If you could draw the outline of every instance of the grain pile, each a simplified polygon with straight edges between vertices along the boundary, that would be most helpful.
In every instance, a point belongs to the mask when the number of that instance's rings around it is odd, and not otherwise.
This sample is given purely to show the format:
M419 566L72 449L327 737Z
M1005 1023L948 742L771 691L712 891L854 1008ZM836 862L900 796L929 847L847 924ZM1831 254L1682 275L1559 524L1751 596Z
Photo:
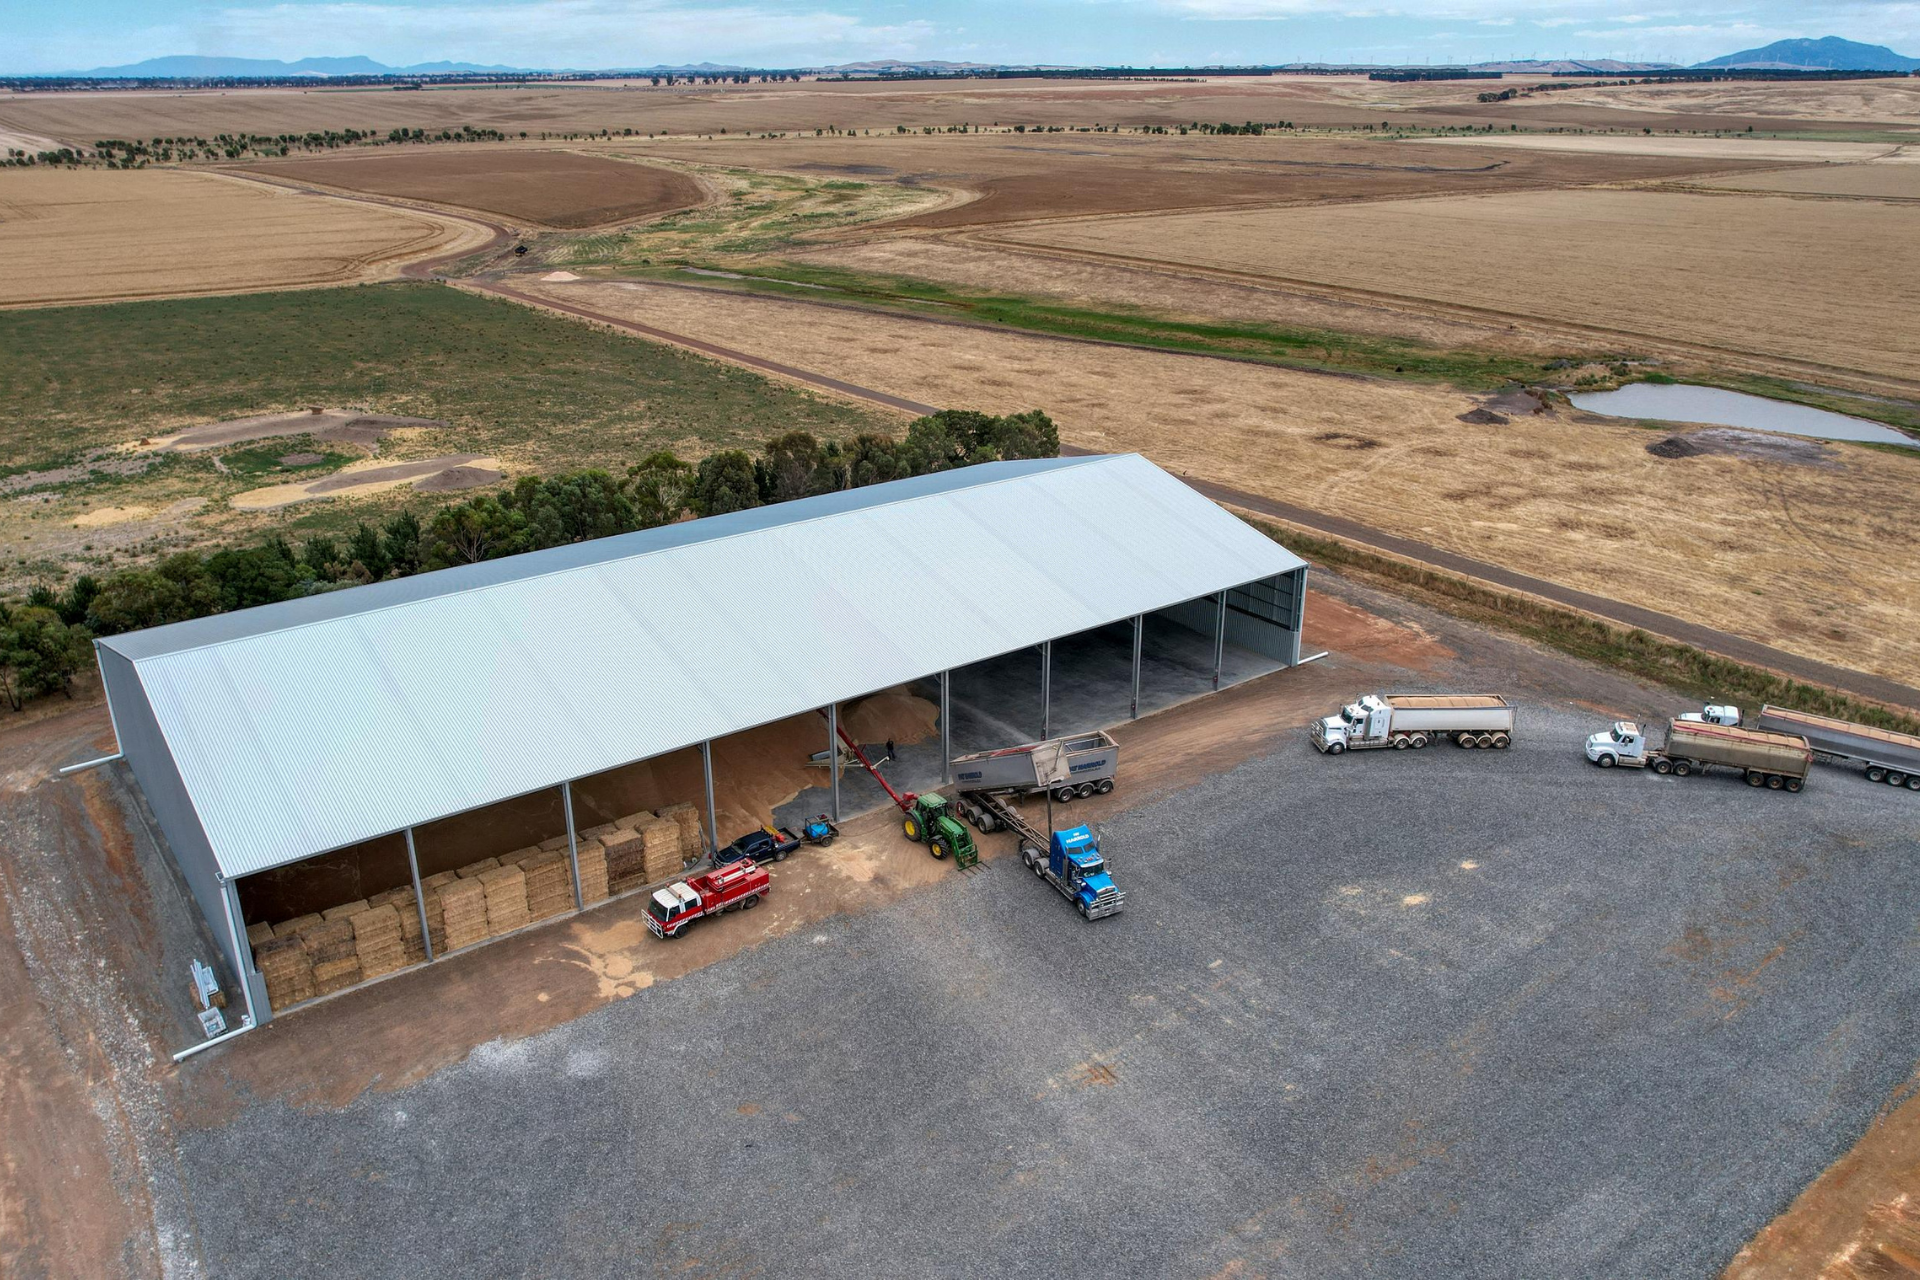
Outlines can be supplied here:
M610 895L610 863L606 848L599 840L583 840L578 843L578 861L582 901L589 905L607 899Z
M542 920L561 914L573 906L572 881L568 857L564 851L535 849L508 856L524 874L527 916L531 920Z
M399 917L392 905L388 903L366 909L346 918L353 930L361 979L369 979L396 971L405 965L405 949Z
M622 893L645 882L646 878L644 841L638 831L623 826L605 836L605 864L608 886L611 893Z
M316 995L326 995L353 985L361 979L360 961L356 950L354 930L350 918L336 918L311 926L301 934L311 962Z
M481 941L489 936L486 887L476 878L456 878L438 887L437 895L444 915L444 943L448 951L456 950Z
M272 936L255 943L253 951L255 965L265 982L270 1007L277 1012L318 995L315 983L313 963L302 940L296 935Z
M524 872L519 866L497 865L479 874L476 879L483 886L488 932L497 936L526 926L529 922L529 906Z

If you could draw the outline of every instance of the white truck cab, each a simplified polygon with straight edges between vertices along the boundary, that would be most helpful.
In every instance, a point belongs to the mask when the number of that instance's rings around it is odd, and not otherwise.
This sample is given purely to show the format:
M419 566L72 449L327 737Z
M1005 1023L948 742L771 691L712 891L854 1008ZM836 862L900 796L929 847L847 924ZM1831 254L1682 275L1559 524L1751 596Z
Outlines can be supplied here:
M1617 721L1609 730L1592 734L1586 739L1585 752L1588 759L1602 767L1612 767L1619 764L1644 765L1646 754L1646 736L1638 725L1628 721Z
M1358 743L1385 740L1389 734L1392 716L1392 708L1377 695L1368 694L1343 707L1338 714L1325 717L1317 724L1316 745L1324 752L1331 751L1337 753Z
M1728 727L1739 727L1741 723L1741 715L1738 706L1716 704L1710 704L1703 707L1702 711L1684 713L1676 718L1682 721L1713 724Z

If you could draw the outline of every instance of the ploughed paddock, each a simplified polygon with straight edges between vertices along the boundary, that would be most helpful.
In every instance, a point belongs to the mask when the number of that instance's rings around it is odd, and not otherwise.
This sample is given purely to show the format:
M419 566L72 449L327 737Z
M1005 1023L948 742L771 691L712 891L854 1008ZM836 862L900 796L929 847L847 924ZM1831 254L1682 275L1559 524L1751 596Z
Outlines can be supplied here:
M1124 455L985 464L113 637L97 646L121 754L139 784L245 1005L235 1035L296 1004L633 892L651 892L787 804L833 816L881 800L874 781L842 770L841 743L858 735L893 747L889 777L923 791L951 781L954 755L1092 729L1300 662L1305 562L1140 457ZM346 695L323 703L303 692L318 687Z

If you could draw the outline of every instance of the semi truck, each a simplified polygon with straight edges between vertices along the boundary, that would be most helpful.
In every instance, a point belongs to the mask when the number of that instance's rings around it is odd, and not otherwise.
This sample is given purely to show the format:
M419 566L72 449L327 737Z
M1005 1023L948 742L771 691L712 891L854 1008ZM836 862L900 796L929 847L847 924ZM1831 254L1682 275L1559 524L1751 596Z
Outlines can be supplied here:
M1804 784L1813 754L1806 740L1798 735L1676 719L1668 723L1664 747L1653 747L1637 722L1618 721L1608 730L1590 735L1585 744L1587 758L1602 768L1643 767L1684 777L1696 772L1705 773L1715 766L1740 772L1750 786L1799 792Z
M1120 913L1126 897L1113 881L1110 870L1089 827L1083 825L1048 835L1029 824L1004 792L963 792L953 805L957 812L983 832L1010 831L1017 835L1022 861L1027 868L1070 900L1085 919L1092 921Z
M749 859L737 861L686 881L678 881L654 893L647 905L645 919L648 930L661 939L678 939L693 921L729 911L751 909L770 892L770 875L757 864Z
M1865 764L1867 779L1920 792L1920 737L1806 712L1765 705L1754 721L1758 729L1801 736L1816 755Z
M955 757L950 763L955 785L962 791L1024 795L1047 792L1059 803L1113 791L1118 760L1118 744L1104 731L1055 739Z
M1313 743L1324 755L1379 748L1417 749L1446 736L1461 747L1504 749L1510 746L1514 724L1514 708L1500 695L1367 694L1344 706L1339 713L1315 721L1310 732Z

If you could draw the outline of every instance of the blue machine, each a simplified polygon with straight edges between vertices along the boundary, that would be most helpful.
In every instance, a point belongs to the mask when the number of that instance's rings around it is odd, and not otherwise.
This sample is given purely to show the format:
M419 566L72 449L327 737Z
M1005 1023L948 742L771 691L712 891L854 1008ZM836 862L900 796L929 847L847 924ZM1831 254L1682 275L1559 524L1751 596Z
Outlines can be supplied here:
M1119 913L1123 909L1124 895L1113 882L1096 840L1089 827L1082 825L1053 833L1045 857L1033 845L1023 845L1022 853L1028 867L1074 903L1076 909L1089 921Z

